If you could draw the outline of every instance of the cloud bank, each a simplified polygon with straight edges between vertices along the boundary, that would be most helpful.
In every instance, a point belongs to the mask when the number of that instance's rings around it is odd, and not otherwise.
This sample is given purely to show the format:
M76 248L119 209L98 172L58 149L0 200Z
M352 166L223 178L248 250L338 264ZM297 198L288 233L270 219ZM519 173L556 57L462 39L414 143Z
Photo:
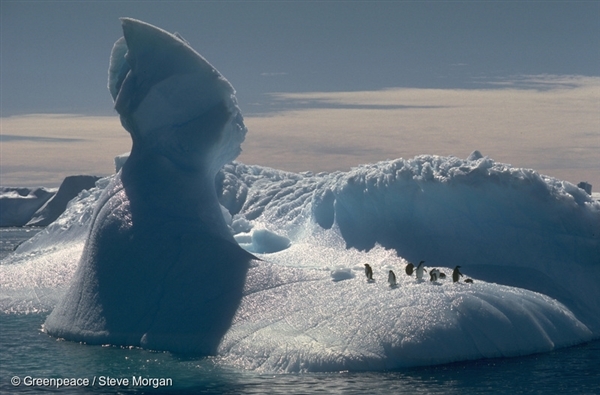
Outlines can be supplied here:
M340 92L273 93L273 101L281 101L285 110L278 113L247 117L246 122L250 130L240 161L296 171L327 171L347 169L358 164L402 157L409 158L421 154L455 155L463 158L476 149L496 160L537 170L542 173L573 182L587 180L600 187L600 107L600 77L542 76L521 77L502 81L492 81L487 89L436 89L394 88L376 91Z
M129 134L124 131L117 116L83 116L68 114L34 114L23 116L16 116L1 118L2 138L0 145L1 154L0 171L0 186L44 186L57 187L67 175L85 174L103 176L114 173L114 156L130 151L131 141Z
M439 89L395 88L373 91L286 93L273 93L270 98L279 111L264 114L246 115L245 122L249 130L239 161L293 171L322 171L345 170L359 164L397 158L409 158L421 154L452 155L465 158L476 149L498 161L521 167L532 168L542 173L575 183L586 180L600 190L600 77L539 75L516 77L508 80L488 81L485 89ZM77 174L105 175L114 172L113 157L130 149L130 137L122 128L117 117L97 117L47 114L2 118L2 142L1 185L57 186L66 175Z

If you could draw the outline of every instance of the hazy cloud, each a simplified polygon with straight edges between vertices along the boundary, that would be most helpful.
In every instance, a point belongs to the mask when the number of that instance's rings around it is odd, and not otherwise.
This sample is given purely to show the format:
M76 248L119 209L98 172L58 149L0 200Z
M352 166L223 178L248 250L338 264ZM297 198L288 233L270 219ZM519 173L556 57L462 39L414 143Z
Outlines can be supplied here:
M118 117L103 117L81 116L66 114L33 114L24 116L16 116L1 118L2 132L0 173L1 179L0 183L4 186L58 186L65 176L77 174L106 175L114 173L114 157L131 149L131 140L128 134L121 126Z
M62 143L77 142L84 141L83 139L71 138L61 138L38 136L24 136L14 135L0 134L0 142L26 141L39 142L47 142Z
M283 76L288 74L285 72L264 72L259 75L266 77Z
M347 170L360 164L398 158L410 158L420 154L452 155L464 158L476 149L496 160L520 167L532 168L542 173L573 182L585 180L600 188L600 119L598 115L600 98L600 78L571 76L531 76L516 78L501 85L492 85L487 89L437 89L393 88L375 91L288 93L273 93L275 100L286 101L285 110L244 117L249 130L239 161L294 171L322 171ZM113 157L131 149L130 135L120 126L118 117L90 117L67 115L28 115L2 119L1 169L1 185L34 185L57 186L66 175L79 174L107 175L114 171Z
M421 154L455 155L463 158L476 149L496 160L509 163L515 166L533 168L545 174L575 182L586 180L600 186L600 121L598 103L600 99L600 77L542 75L538 76L523 76L509 80L499 81L485 89L437 89L393 88L375 91L341 92L273 93L274 100L287 101L286 110L262 116L250 116L245 119L250 130L240 160L249 163L259 163L274 167L297 171L326 171L347 169L358 164L401 157L408 158ZM354 147L343 152L335 147ZM321 152L337 152L332 157Z
M565 89L573 89L587 87L600 87L599 77L592 77L573 75L547 75L533 75L515 76L504 78L491 79L487 77L480 82L482 84L497 87L506 87L520 89L533 89L542 90Z

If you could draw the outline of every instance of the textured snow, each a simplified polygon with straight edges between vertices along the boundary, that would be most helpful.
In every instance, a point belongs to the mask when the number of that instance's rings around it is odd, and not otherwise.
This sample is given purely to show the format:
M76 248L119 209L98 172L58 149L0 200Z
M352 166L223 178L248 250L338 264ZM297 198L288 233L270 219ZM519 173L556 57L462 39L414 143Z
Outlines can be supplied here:
M130 159L120 156L121 173L97 183L97 188L71 202L65 213L53 224L17 249L0 267L0 306L4 312L23 312L50 309L63 297L68 307L74 303L69 286L93 302L95 272L84 268L89 255L83 247L101 227L112 243L125 243L117 255L111 250L106 266L114 281L104 305L88 303L80 314L94 317L94 336L104 342L183 352L200 350L194 338L218 333L204 324L232 308L218 296L225 290L235 290L240 269L245 277L239 292L239 304L215 349L218 361L231 366L267 372L377 370L543 352L600 337L600 203L570 183L498 162L475 152L466 159L426 155L359 166L343 173L293 173L228 161L237 155L245 131L238 111L224 125L226 140L204 147L205 135L191 140L186 124L167 122L163 116L181 118L199 108L209 112L215 100L230 100L227 109L236 107L231 86L220 76L203 81L210 86L195 106L184 106L193 95L180 78L185 67L178 56L139 55L139 67L148 71L156 90L147 96L122 59L127 51L122 40L116 43L109 72L109 86L126 129L132 134L134 145ZM156 149L168 156L178 152L177 140L200 142L198 150L175 159L174 178L200 163L203 189L188 188L187 184L169 184L163 161L134 173L146 186L136 199L162 205L159 211L171 215L192 200L201 208L198 237L174 240L172 235L182 235L189 224L185 221L155 222L150 231L139 233L132 253L126 245L127 228L147 221L129 217L122 174L137 164L136 141L160 141ZM153 343L140 336L128 338L102 334L101 308L114 309L125 318L142 314L144 305L163 309L161 340ZM405 274L406 264L424 260L427 271L437 267L447 277L434 282ZM173 46L189 48L179 37L149 29L149 37L169 54ZM90 328L72 327L86 320L54 311L55 324L81 334ZM239 256L239 245L261 258L237 269L226 262ZM177 277L161 274L177 255L187 257ZM202 304L209 299L213 308L207 316L188 309L188 305ZM459 264L465 276L455 284L451 277L452 269ZM98 225L103 216L126 230ZM395 272L398 284L391 288L387 282L389 269ZM364 263L373 267L374 281L366 281ZM181 295L155 298L155 288ZM161 67L174 71L178 78L163 78ZM164 139L152 125L174 132ZM189 87L198 87L202 79L195 75ZM201 122L210 130L210 116ZM167 100L182 91L182 99ZM214 197L202 192L213 187ZM187 335L177 331L182 322ZM79 286L86 277L89 288ZM198 70L215 70L203 64Z
M385 370L411 366L437 364L461 360L519 355L550 350L589 339L590 331L565 307L549 297L522 289L477 281L473 284L457 283L447 280L438 283L420 282L407 276L401 276L398 288L389 288L384 271L375 271L375 282L369 284L361 274L362 268L356 268L356 277L333 282L327 272L284 268L262 263L249 271L246 293L231 330L227 333L220 349L223 361L238 367L263 371L287 371ZM400 262L394 268L402 270Z
M261 293L249 285L233 326L220 346L224 361L237 366L267 371L376 370L490 357L521 355L546 351L598 337L600 292L597 286L600 264L600 204L574 185L541 175L532 170L515 168L476 154L465 160L453 157L421 156L408 160L386 161L332 174L296 174L234 163L226 166L216 180L225 180L221 200L239 218L250 219L255 226L268 226L274 231L288 236L293 243L287 250L258 256L268 262L250 269L247 283L258 282ZM428 269L438 267L447 277L432 283L405 274L405 264L422 260ZM451 274L455 265L475 283L452 283ZM375 283L368 283L364 274L364 263L373 266ZM399 286L391 289L386 282L389 269L395 272Z

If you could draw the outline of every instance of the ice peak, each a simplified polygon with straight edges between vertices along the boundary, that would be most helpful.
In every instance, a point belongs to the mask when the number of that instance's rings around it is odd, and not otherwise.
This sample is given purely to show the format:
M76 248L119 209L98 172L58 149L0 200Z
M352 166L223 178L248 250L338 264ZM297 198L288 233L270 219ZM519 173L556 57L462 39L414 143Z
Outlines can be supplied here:
M190 168L202 167L214 175L219 168L239 155L246 131L233 87L217 70L183 40L179 34L172 34L144 22L129 18L121 18L124 36L115 43L111 55L108 86L115 103L115 108L120 115L123 126L132 136L135 151L137 145L157 152L175 162L178 166Z

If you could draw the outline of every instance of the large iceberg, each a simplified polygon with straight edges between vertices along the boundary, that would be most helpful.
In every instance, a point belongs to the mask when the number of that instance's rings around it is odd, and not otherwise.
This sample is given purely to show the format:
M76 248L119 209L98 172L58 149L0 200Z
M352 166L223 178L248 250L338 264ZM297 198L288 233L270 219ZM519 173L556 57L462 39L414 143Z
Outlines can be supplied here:
M490 357L526 355L584 342L600 336L600 202L572 184L497 162L476 152L466 159L427 155L360 166L347 172L298 174L233 162L245 132L231 86L181 38L138 21L124 19L125 38L114 44L108 84L125 128L132 134L133 150L119 173L97 183L97 188L71 202L64 215L21 247L0 268L0 306L3 311L28 311L54 308L44 327L49 333L75 340L139 346L170 351L214 354L223 364L261 371L294 371L380 370ZM444 279L420 280L404 272L408 263L422 261L448 275ZM450 274L456 265L474 282L453 281ZM364 264L373 268L374 281L366 281ZM396 287L386 283L390 269L397 277Z
M122 19L124 38L118 40L113 49L109 73L109 88L124 127L132 136L133 144L128 160L99 198L93 214L89 234L76 272L66 293L44 323L46 332L56 337L96 344L108 343L207 355L214 354L238 307L248 265L253 256L237 245L227 227L217 199L214 180L217 170L238 155L246 131L230 84L182 39L150 25L131 19Z

